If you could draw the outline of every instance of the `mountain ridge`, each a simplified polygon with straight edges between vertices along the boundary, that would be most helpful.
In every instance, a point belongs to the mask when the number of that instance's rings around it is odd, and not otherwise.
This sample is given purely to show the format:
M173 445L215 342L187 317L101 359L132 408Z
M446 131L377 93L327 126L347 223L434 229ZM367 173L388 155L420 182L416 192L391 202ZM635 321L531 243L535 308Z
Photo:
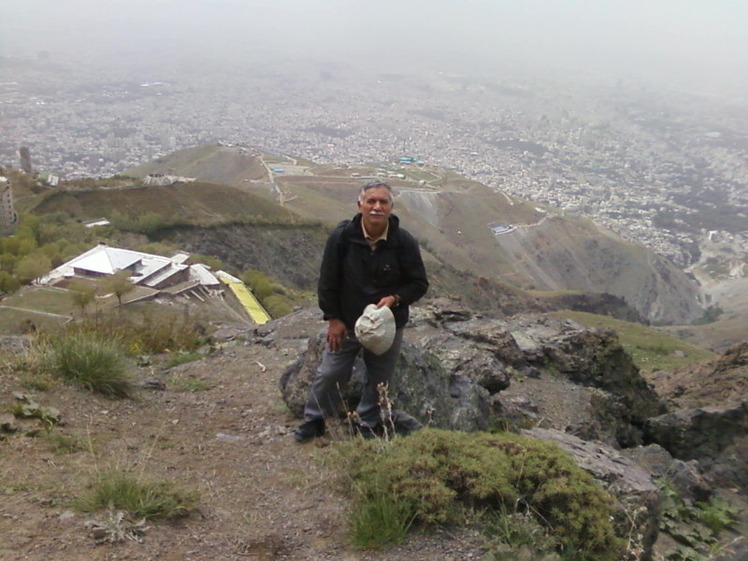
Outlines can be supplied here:
M288 156L235 146L219 146L209 150L196 148L180 151L125 172L139 178L155 173L190 173L202 180L225 179L227 175L214 171L231 160L232 186L273 199L302 216L332 224L355 213L354 200L359 185L369 177L382 177L392 184L395 194L395 212L419 239L426 250L440 262L524 289L553 290L577 290L611 294L623 298L650 322L687 324L702 314L697 285L669 261L642 246L626 241L590 220L516 198L449 171L418 164L381 164L374 166L320 166ZM264 178L258 176L260 162L266 171ZM240 164L247 166L246 174L239 173Z

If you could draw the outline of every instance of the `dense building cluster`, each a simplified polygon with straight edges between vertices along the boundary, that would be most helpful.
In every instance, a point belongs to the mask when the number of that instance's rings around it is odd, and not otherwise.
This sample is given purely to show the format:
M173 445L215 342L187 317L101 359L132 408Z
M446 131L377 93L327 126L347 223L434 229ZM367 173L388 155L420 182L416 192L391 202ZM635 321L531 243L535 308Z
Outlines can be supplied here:
M543 204L587 215L628 238L645 244L684 267L697 258L696 239L711 230L738 234L748 200L748 110L734 103L619 84L604 87L537 79L531 82L506 77L478 78L432 73L374 75L321 72L301 65L243 73L221 72L164 76L155 82L102 74L63 81L54 77L65 70L38 62L0 86L0 116L4 133L0 141L0 164L19 166L19 146L30 148L23 161L66 178L112 175L180 148L219 142L257 146L326 163L350 164L399 163L404 156L454 170L504 192Z

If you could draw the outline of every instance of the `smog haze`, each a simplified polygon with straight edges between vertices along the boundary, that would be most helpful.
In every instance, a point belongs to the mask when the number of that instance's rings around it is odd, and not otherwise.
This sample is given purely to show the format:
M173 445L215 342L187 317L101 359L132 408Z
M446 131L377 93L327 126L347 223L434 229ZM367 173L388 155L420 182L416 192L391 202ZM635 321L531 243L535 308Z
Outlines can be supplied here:
M0 43L4 56L37 56L40 52L87 67L118 64L122 69L151 70L161 65L189 69L207 65L232 67L257 59L304 60L320 63L347 63L377 71L418 67L446 71L551 73L586 80L639 79L715 93L745 87L748 71L748 4L736 1L719 2L662 0L652 1L529 0L524 2L467 0L436 1L286 0L263 1L215 0L100 0L4 0L0 9Z

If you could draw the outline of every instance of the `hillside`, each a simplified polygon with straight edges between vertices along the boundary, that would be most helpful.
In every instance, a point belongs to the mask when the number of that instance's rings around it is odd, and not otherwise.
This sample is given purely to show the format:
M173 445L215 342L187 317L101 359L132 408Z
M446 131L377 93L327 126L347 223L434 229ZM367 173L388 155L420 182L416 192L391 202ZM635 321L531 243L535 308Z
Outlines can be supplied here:
M136 185L125 187L109 187L103 179L97 187L64 189L46 192L29 210L38 215L64 213L74 219L82 221L105 217L112 218L118 215L136 219L147 214L158 214L161 218L161 226L184 224L205 226L237 222L288 223L300 221L298 215L283 208L263 197L221 184L199 181L155 187ZM157 221L153 226L159 226Z
M396 191L395 211L437 262L522 289L553 290L577 290L612 294L623 298L648 320L661 323L686 324L700 316L699 291L691 279L667 261L641 246L627 242L587 220L548 209L514 198L444 170L420 165L381 165L368 167L318 166L291 157L238 147L221 146L179 152L129 171L133 176L143 177L148 173L168 173L194 177L206 181L226 180L237 189L271 197L300 216L332 224L355 213L354 199L357 188L366 177L386 177ZM257 173L261 165L268 172L265 177ZM228 175L222 170L231 168Z
M294 158L242 147L214 146L181 151L129 171L132 176L158 174L188 178L163 186L144 186L137 177L74 181L43 192L26 206L37 215L66 216L79 222L107 217L120 229L146 235L152 241L168 240L185 250L219 257L238 271L253 267L296 288L309 289L314 286L322 243L331 225L355 213L355 192L366 177L386 177L395 190L395 211L420 241L434 279L435 296L459 296L480 307L492 307L481 294L482 286L491 285L516 296L528 289L543 291L570 291L615 295L637 310L642 319L663 324L687 324L702 315L698 289L690 278L659 256L636 244L625 241L588 220L511 197L445 170L419 165L381 165L369 167L322 166Z
M43 407L54 407L60 414L60 422L48 436L39 430L39 419L3 415L0 463L2 503L0 507L0 558L34 561L62 561L128 559L133 561L222 560L366 561L444 559L484 559L487 545L475 528L451 525L428 530L413 528L403 543L378 550L358 550L349 541L348 515L351 503L336 467L336 443L348 439L344 424L332 424L329 436L304 446L295 443L290 434L299 422L281 400L279 381L283 372L297 360L311 337L324 326L316 309L309 308L257 328L224 324L215 335L219 350L200 360L167 368L159 357L136 370L141 385L133 399L111 400L65 384L57 384L46 391L28 389L29 377L23 370L10 367L15 357L7 351L14 339L4 339L6 367L0 370L0 393L4 409L10 409L18 399L12 392L21 392ZM184 519L143 523L105 510L82 512L74 502L106 470L125 470L142 480L168 482L181 490L199 492L199 506ZM581 405L586 389L556 377L517 376L506 393L514 404L533 402L552 409L553 418L578 420L584 416ZM694 366L670 385L679 395L699 393L700 375L713 369L712 363L705 369ZM736 537L744 526L730 530L725 538L735 547L746 545ZM408 332L410 340L420 339L428 322ZM724 376L722 390L730 388L737 378ZM741 495L733 490L729 501L741 506ZM522 546L508 554L523 554ZM712 384L710 397L720 388ZM665 538L663 548L672 546Z

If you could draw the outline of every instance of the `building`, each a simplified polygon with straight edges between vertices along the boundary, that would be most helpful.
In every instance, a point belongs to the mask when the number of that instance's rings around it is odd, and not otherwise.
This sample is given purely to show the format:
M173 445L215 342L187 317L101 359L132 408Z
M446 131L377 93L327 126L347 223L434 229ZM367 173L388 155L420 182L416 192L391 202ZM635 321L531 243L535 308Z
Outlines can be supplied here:
M140 289L137 296L130 301L138 301L150 299L160 296L188 296L203 301L209 298L226 296L224 284L229 286L231 298L236 298L253 322L259 324L265 323L271 319L260 303L241 281L221 271L213 273L208 266L200 263L191 264L189 254L179 253L169 257L113 247L101 243L58 267L36 280L36 284L65 287L72 279L98 279L124 271L128 272L130 282Z
M208 271L204 265L190 265L185 254L179 253L172 258L125 249L112 247L101 243L56 268L37 280L37 284L54 285L75 278L97 279L125 270L129 272L129 279L134 285L148 288L156 292L168 290L180 285L185 285L208 290L220 290L221 286L220 281Z
M14 208L14 203L12 189L10 182L6 177L0 175L0 235L7 236L13 234L18 223L18 215Z

